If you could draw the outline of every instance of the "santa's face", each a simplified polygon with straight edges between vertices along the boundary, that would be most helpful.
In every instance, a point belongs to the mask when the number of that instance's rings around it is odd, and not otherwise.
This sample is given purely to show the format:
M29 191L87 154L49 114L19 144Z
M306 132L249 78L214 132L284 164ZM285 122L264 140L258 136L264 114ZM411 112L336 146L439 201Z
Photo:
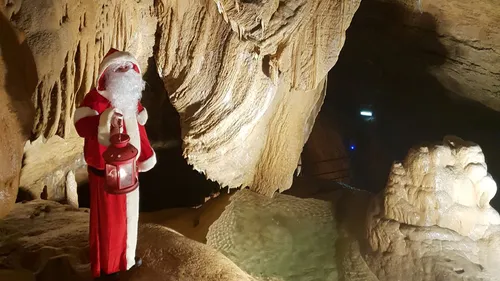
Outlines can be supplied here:
M114 107L121 111L125 118L128 116L135 116L137 113L138 103L142 96L142 92L145 87L145 83L143 80L141 75L134 70L132 63L128 62L124 63L111 65L105 72L106 80L105 84L107 95L113 107Z

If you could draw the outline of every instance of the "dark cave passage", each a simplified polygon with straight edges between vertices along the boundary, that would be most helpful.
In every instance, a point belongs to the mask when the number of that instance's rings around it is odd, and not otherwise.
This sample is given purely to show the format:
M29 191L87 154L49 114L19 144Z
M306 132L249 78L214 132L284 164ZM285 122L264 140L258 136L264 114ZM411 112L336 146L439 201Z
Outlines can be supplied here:
M500 179L500 152L496 147L500 140L500 132L497 127L500 122L500 113L474 102L460 99L446 89L431 73L432 68L442 67L446 62L447 51L437 38L435 18L425 13L414 14L408 11L403 6L375 1L363 1L348 30L346 42L336 65L329 73L328 91L324 105L320 113L320 117L328 120L338 130L345 143L354 143L356 148L351 154L351 184L359 188L375 192L380 191L385 185L391 164L396 160L403 160L410 148L420 143L441 141L445 135L455 135L480 145L485 155L489 172L498 183ZM360 118L360 107L367 104L372 106L375 118L371 123ZM417 21L422 28L417 29L404 24L404 18ZM498 195L491 201L495 208L500 208L500 199Z

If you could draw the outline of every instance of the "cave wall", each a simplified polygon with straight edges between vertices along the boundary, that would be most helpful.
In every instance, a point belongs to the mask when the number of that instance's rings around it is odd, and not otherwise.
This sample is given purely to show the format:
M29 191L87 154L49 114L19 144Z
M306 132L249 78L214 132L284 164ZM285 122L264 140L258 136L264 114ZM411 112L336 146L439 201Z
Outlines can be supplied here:
M488 160L488 168L497 182L500 178L500 154L497 148L500 137L498 130L500 113L478 102L478 97L490 95L490 90L496 88L488 81L500 79L493 72L481 72L481 69L493 68L500 57L489 46L497 44L496 34L487 21L500 17L500 11L495 7L472 21L470 15L489 6L488 1L463 2L459 1L422 1L422 11L416 6L417 2L393 1L363 1L355 15L348 30L346 42L337 63L329 75L328 92L321 113L334 113L341 116L338 132L345 138L357 143L356 150L352 152L351 165L354 186L376 192L385 186L392 162L396 159L402 159L410 148L417 143L435 141L448 134L455 134L474 141L481 146ZM481 86L465 92L470 98L466 98L445 83L437 73L445 74L456 78L458 85L462 88ZM374 122L360 122L359 109L362 104L372 104L374 113ZM441 14L423 8L432 6L444 7ZM493 33L483 38L477 37L479 30ZM463 42L472 42L477 48L473 49ZM492 202L498 208L500 200L495 198ZM454 27L444 19L458 23Z
M24 34L15 28L1 12L0 14L0 127L0 218L3 218L13 206L17 196L23 151L24 144L29 137L30 131L33 124L34 107L31 102L31 93L35 88L37 83L36 70L34 62L26 42Z
M229 187L249 186L253 190L268 195L288 189L302 149L323 99L324 80L330 68L335 64L345 39L345 32L360 1L303 1L275 1L216 1L216 6L210 1L193 1L159 1L159 42L155 57L171 101L180 114L185 156L190 164L209 178Z
M345 32L359 5L359 1L239 1L174 1L170 0L114 1L53 0L42 1L2 0L0 10L13 25L26 34L26 40L37 67L38 83L32 97L35 108L34 124L30 138L33 142L25 146L25 160L21 185L39 194L45 185L60 187L53 194L60 194L65 174L81 165L81 140L74 133L71 118L75 106L92 85L99 61L111 46L137 54L142 67L146 69L148 58L153 56L171 102L180 114L184 153L188 163L211 179L229 187L250 186L253 190L269 195L289 188L301 151L324 99L325 76L337 60L345 40ZM387 0L371 1L398 5L405 8L395 16L408 34L421 34L421 40L414 46L425 54L424 59L439 62L425 66L454 96L467 97L497 108L495 97L498 92L498 34L494 29L499 15L492 2L487 0L476 3ZM373 10L367 16L390 21L395 19ZM429 34L439 38L439 45L425 40ZM52 152L64 146L64 150L55 157ZM407 63L416 63L417 57Z
M328 111L321 111L317 117L310 135L307 142L304 147L301 158L301 174L304 176L343 182L350 183L350 161L349 144L343 137L339 130L335 116L330 115Z
M458 97L477 101L495 110L500 111L500 102L498 98L500 94L500 33L497 28L500 21L500 9L496 0L486 0L464 1L459 0L439 1L422 0L418 1L406 0L380 0L371 2L380 2L389 5L401 6L400 13L391 17L386 17L387 13L379 9L372 9L367 17L397 24L403 24L407 33L420 33L420 42L416 42L414 47L419 49L423 56L434 56L433 61L443 60L442 64L431 66L429 70L445 88ZM428 38L437 38L441 47L437 44Z
M359 5L359 1L252 1L152 1L55 0L39 1L1 0L0 11L15 27L26 34L26 42L35 63L38 82L31 98L35 108L34 122L29 143L25 145L21 185L37 199L47 186L47 199L61 200L64 195L64 178L69 171L73 171L84 164L81 157L81 140L75 134L71 120L76 106L93 84L99 62L110 47L129 51L136 55L143 69L147 69L149 58L154 57L158 72L169 94L170 100L180 115L185 158L194 168L222 185L231 187L250 186L253 190L269 195L289 188L303 146L310 132L324 98L327 72L335 63L345 38L344 34L354 13Z
M72 119L75 108L93 85L100 60L111 47L129 51L137 56L142 68L147 69L147 61L152 55L156 22L152 6L154 1L106 1L64 0L34 1L10 0L0 6L0 12L18 29L24 32L30 56L34 59L38 81L36 88L32 93L31 99L35 107L34 123L30 136L30 142L24 146L24 159L20 182L20 186L31 195L27 197L38 198L46 187L46 199L61 200L65 198L65 184L66 174L70 171L74 171L85 164L82 158L83 139L79 138L74 129Z
M91 88L97 74L97 69L101 59L112 46L132 52L138 57L141 66L146 66L147 58L151 56L154 37L155 22L152 8L153 0L104 1L64 0L30 1L10 0L3 8L3 12L12 23L26 34L26 39L36 63L39 82L33 98L36 109L32 140L42 137L47 139L55 135L63 137L70 135L73 129L72 118L75 106Z

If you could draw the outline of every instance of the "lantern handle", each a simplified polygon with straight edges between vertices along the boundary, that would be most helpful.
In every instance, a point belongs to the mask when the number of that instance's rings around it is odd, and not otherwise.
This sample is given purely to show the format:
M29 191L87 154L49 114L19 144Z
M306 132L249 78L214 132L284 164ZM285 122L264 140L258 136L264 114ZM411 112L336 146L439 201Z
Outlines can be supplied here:
M113 117L112 125L117 129L118 129L118 133L121 134L123 133L123 115L120 113L116 111L115 110Z

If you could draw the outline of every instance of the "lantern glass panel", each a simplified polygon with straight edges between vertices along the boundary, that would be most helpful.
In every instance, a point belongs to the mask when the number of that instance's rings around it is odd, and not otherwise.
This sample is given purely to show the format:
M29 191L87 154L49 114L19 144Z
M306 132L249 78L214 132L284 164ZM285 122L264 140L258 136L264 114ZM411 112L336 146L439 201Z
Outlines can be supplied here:
M111 187L116 187L118 182L117 181L117 171L116 166L108 164L106 164L106 177L107 185Z
M120 187L122 188L132 186L135 182L133 171L134 163L132 162L130 163L124 164L120 166L119 172L120 182Z

